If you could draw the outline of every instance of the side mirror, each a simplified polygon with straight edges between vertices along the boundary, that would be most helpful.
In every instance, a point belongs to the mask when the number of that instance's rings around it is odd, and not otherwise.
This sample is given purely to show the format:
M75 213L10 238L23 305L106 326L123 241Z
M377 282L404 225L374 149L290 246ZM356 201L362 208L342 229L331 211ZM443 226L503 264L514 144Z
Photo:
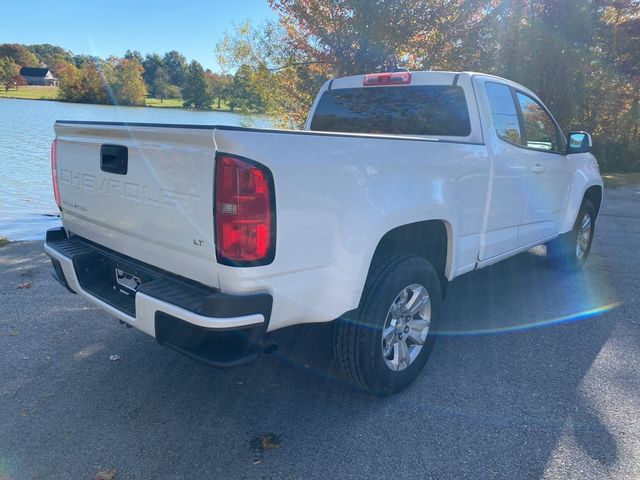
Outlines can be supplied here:
M592 147L592 139L590 134L582 131L575 131L573 132L569 132L568 137L566 152L566 154L585 153L590 151Z

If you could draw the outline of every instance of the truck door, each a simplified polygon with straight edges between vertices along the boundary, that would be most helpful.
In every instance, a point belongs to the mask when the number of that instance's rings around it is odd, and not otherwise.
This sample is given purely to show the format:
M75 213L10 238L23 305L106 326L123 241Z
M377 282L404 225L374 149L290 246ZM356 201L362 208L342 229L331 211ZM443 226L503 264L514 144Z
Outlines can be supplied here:
M484 215L482 239L478 259L482 261L501 255L515 249L519 226L523 215L528 169L527 151L521 146L522 134L516 106L509 86L486 78L474 77L474 84L478 97L478 102L485 125L485 141L492 160L492 172L487 202ZM486 93L486 97L480 93Z
M528 170L525 207L517 241L519 247L541 241L557 234L568 197L572 175L571 161L565 154L566 141L556 123L546 109L539 101L520 91L515 91L526 153Z

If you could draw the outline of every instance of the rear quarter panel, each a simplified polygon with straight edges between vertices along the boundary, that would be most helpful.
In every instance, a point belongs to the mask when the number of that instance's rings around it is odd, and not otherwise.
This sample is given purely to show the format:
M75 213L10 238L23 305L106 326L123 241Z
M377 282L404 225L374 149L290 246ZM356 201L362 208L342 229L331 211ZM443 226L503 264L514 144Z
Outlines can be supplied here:
M450 233L450 252L446 272L450 277L476 260L489 171L489 161L484 145L428 141L424 139L276 131L216 129L214 136L217 151L246 157L266 165L272 172L276 191L277 237L275 258L271 265L250 268L218 267L221 290L228 292L269 291L275 297L270 330L298 323L329 321L357 307L375 248L384 234L395 227L423 220L438 219L446 222Z

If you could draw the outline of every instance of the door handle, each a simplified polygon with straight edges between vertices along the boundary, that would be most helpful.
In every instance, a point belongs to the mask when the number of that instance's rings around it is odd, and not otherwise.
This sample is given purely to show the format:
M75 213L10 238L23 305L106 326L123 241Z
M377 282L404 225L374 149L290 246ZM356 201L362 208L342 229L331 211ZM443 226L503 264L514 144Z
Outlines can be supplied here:
M544 165L540 164L535 164L531 169L532 172L536 173L540 173L544 172L545 168Z

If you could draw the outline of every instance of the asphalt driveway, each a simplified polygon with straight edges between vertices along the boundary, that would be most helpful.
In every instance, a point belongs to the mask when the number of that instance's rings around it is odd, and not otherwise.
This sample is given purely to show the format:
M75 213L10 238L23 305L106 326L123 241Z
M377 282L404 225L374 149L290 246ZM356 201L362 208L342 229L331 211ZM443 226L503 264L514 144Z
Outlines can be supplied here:
M0 479L91 479L110 468L118 479L472 478L476 479L573 478L577 479L640 478L640 186L607 190L603 211L597 225L594 248L585 270L570 276L551 269L543 256L527 253L452 282L445 305L444 331L421 378L405 392L390 398L374 398L348 386L337 377L332 364L330 328L326 326L295 327L275 334L281 349L251 365L222 371L193 361L155 343L154 339L119 324L115 319L54 283L41 242L13 243L0 251Z

